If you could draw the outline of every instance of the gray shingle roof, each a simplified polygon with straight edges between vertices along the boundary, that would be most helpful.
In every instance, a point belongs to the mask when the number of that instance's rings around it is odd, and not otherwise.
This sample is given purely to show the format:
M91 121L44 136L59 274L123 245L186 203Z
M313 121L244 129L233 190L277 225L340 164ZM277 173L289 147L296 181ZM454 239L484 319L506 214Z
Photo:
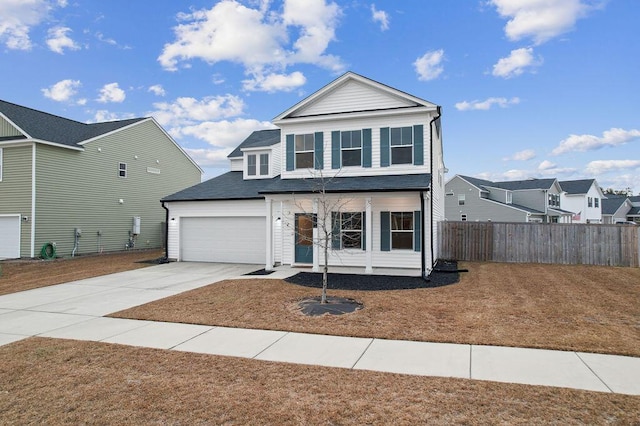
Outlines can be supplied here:
M560 181L559 183L563 191L565 191L569 194L586 194L594 183L595 183L595 179L586 179L582 180Z
M311 193L317 190L321 179L280 179L280 176L270 179L261 179L243 180L243 172L229 172L163 198L161 201L189 201L263 199L265 194L292 193ZM326 191L331 193L354 192L391 192L427 190L430 186L430 174L418 174L414 175L369 176L361 177L342 177L327 179Z
M391 175L325 178L326 183L325 188L326 192L335 193L358 192L391 192L428 190L430 188L431 174L411 174L409 175ZM264 194L289 193L309 193L316 192L322 185L322 178L314 179L279 179L269 186L260 192Z
M78 147L81 142L110 132L145 119L141 118L89 124L83 123L0 100L0 112L30 136L35 139L51 142L74 147ZM16 140L23 137L15 137Z
M627 197L610 197L611 194L607 194L608 198L601 200L601 210L602 214L613 215L622 205L626 201Z
M552 187L556 179L529 179L525 180L515 181L510 181L494 182L493 185L498 188L510 190L518 190L541 189L548 189Z
M161 201L193 201L216 200L262 199L265 197L259 194L260 191L280 178L243 180L243 172L236 171L226 173L163 198Z
M227 156L228 158L241 157L243 148L256 147L268 147L280 142L280 129L269 129L267 130L263 130L255 131L250 135L237 147Z
M485 190L487 186L495 186L494 182L493 182L486 180L470 177L468 176L458 175L462 178L473 185L481 189Z

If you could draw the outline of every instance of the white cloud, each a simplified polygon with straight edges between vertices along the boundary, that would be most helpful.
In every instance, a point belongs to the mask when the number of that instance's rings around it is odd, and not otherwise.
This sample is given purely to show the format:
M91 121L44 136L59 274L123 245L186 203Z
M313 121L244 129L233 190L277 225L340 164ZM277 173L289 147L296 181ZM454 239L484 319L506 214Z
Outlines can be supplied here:
M517 96L509 99L502 97L498 98L492 97L482 101L475 100L473 101L466 101L460 102L455 104L456 109L461 111L474 110L488 110L494 105L504 108L514 105L519 104L520 100Z
M290 74L277 74L273 73L265 76L263 75L255 75L253 79L243 80L243 89L249 91L262 91L272 93L280 91L289 92L294 90L302 86L306 83L306 77L300 72L297 71Z
M596 150L606 146L613 147L625 144L633 140L640 138L640 130L636 129L626 130L618 128L612 128L603 132L601 137L586 134L582 135L571 135L567 138L561 141L559 145L552 151L552 155L558 155L569 152L582 152Z
M48 37L46 41L47 44L52 51L56 53L63 54L65 48L71 50L79 50L81 47L66 34L72 31L69 27L55 27L48 30Z
M640 169L640 160L597 160L591 162L587 164L586 171L588 174L598 175L609 172L616 172L624 170L631 170Z
M542 171L543 170L547 170L554 169L558 166L556 164L551 162L547 160L544 160L539 164L538 169Z
M81 82L78 80L65 79L58 82L49 87L50 88L41 89L45 97L60 102L64 102L71 101L72 99L77 93L78 88L81 86Z
M510 157L505 157L504 160L507 161L511 160L520 161L526 161L535 158L536 155L534 150L530 149L528 149L521 151L517 152Z
M238 118L234 120L206 121L192 125L170 128L169 133L178 140L186 136L190 136L206 142L224 158L234 149L254 130L269 129L275 128L270 122Z
M153 93L158 96L165 96L166 94L166 92L164 88L160 84L156 84L149 87L148 91Z
M492 74L497 77L509 78L520 75L528 68L536 67L542 64L542 60L540 57L536 59L534 57L532 48L519 48L521 49L512 50L508 57L499 59L499 61L494 65Z
M2 0L0 3L0 42L5 44L7 48L14 50L29 50L33 47L29 34L31 28L38 25L45 20L49 12L53 6L49 0Z
M123 120L127 119L136 118L136 115L132 113L123 113L111 112L107 110L99 110L95 112L93 120L88 121L96 123L111 121Z
M380 25L380 29L383 31L389 29L389 17L387 13L387 12L381 10L377 10L374 3L373 5L372 3L371 8L372 18L374 22L378 22Z
M423 56L419 57L413 64L418 75L418 79L422 81L427 81L432 80L440 76L443 71L442 61L444 60L444 49L432 51L426 52Z
M541 44L555 37L573 29L577 20L584 17L591 6L579 0L489 0L496 7L499 14L508 21L504 29L505 33L510 40L515 41L530 37L536 44Z
M234 95L226 94L228 95L211 96L203 98L200 100L190 97L180 97L171 103L167 102L155 103L153 106L157 109L150 113L162 126L179 128L185 126L194 126L201 122L206 122L226 118L239 116L243 113L244 103L241 98Z
M250 8L234 0L223 0L208 10L204 9L178 15L180 24L174 28L175 42L165 44L158 60L164 69L171 71L177 70L179 65L187 68L191 59L199 59L211 64L222 61L228 61L241 64L245 67L245 73L257 80L267 78L272 75L279 74L288 66L299 63L307 63L317 65L339 73L344 67L340 58L325 53L330 42L335 39L335 30L342 10L334 3L328 3L324 0L286 0L282 11L269 10L269 1L261 2L259 8ZM256 84L256 91L261 86ZM290 87L284 84L285 90Z
M110 102L119 103L124 101L126 97L125 91L119 88L118 83L111 83L104 85L100 91L100 95L97 100L98 102L102 103L106 103Z

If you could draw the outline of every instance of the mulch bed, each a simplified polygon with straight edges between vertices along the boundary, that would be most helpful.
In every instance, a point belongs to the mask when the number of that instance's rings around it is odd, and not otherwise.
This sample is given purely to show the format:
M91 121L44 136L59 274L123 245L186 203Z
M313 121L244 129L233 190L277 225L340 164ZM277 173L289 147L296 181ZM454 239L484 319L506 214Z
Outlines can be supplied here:
M453 284L459 282L459 273L464 271L457 270L457 261L438 261L435 268L426 280L422 277L418 277L383 275L373 275L351 274L328 273L328 286L334 290L357 290L366 291L397 290L440 287ZM284 280L301 286L316 288L322 288L322 273L301 272Z
M259 276L272 274L275 270L266 271L265 269L261 269L249 273L243 274L246 276Z

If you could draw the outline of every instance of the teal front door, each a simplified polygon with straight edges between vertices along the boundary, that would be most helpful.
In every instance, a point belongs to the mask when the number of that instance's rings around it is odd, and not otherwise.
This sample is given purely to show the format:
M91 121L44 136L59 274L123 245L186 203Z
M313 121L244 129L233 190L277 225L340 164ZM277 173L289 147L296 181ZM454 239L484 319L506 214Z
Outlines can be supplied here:
M295 263L313 263L313 224L314 222L312 214L297 213L295 216Z

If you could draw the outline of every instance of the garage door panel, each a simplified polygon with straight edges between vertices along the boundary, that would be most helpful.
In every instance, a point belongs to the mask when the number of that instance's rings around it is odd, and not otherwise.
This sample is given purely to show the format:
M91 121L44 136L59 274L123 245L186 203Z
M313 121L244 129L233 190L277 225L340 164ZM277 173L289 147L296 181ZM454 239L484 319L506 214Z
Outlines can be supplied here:
M265 217L194 217L181 219L181 260L186 261L241 263L262 264L265 260L266 239L265 222Z
M20 258L20 216L0 216L0 259L5 259Z

